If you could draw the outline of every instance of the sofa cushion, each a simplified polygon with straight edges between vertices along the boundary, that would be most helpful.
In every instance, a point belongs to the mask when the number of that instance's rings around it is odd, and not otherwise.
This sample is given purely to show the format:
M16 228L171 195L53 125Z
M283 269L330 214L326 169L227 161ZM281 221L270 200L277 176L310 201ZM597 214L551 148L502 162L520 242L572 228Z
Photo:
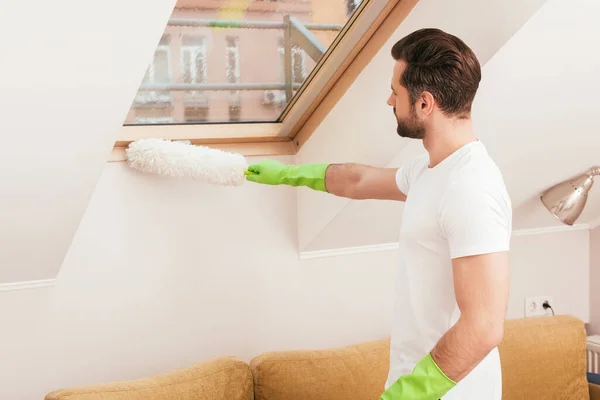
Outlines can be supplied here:
M502 366L503 382L503 400L530 399L571 399L586 400L590 398L586 375L586 334L583 321L571 316L550 317L530 318L506 321L504 339L499 349Z
M326 400L341 399L364 400L378 400L383 392L389 365L389 339L384 339L336 349L309 351L286 351L265 353L252 360L250 366L254 379L255 400Z
M174 371L164 375L138 380L59 390L49 393L44 399L49 400L193 400L253 400L253 384L250 370L247 364L234 358L224 357L209 361L187 368Z

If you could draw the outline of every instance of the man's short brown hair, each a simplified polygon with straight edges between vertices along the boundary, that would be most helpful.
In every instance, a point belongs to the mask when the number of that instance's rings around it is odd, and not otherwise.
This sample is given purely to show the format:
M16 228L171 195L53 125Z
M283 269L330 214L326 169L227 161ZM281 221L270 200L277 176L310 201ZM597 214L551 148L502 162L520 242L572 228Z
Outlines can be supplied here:
M406 62L406 67L402 75L400 83L408 90L412 105L424 90L431 93L442 110L448 115L464 118L468 117L481 79L481 69L479 61L472 50L460 39L439 29L428 28L416 31L403 38L394 45L391 52L394 60Z

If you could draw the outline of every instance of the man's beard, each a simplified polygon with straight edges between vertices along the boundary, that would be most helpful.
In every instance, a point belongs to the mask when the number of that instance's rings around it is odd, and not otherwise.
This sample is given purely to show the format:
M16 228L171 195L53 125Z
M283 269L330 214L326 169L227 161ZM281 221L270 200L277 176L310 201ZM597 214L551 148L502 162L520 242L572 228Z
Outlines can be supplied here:
M414 106L412 106L409 118L406 120L402 120L397 116L396 112L396 108L394 106L394 115L396 116L397 124L397 132L399 136L407 138L416 139L423 139L425 136L425 127L417 119Z

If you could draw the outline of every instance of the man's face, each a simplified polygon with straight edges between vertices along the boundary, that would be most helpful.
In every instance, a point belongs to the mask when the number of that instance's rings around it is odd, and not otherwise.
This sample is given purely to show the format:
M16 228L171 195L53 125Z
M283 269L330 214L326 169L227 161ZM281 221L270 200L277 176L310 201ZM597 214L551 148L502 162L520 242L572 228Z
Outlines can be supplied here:
M401 76L405 68L404 62L398 60L394 68L391 87L392 92L387 102L393 109L397 122L397 133L402 137L417 139L423 139L425 136L425 127L422 121L420 121L416 113L415 104L410 103L408 91L400 84L401 80Z

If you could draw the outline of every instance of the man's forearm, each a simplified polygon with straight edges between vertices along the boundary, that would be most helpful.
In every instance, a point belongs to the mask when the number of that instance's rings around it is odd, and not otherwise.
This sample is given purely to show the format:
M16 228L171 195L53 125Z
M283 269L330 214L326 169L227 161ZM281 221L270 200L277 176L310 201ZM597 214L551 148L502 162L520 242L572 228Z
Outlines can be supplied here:
M379 199L404 201L407 197L399 190L396 180L397 168L380 168L362 164L352 163L331 164L327 163L315 164L288 165L272 160L264 160L259 163L250 165L248 169L247 180L258 183L273 185L305 186L315 190L326 192L337 196L355 199Z
M326 171L325 184L328 192L335 195L348 198L360 200L371 199L391 200L406 201L406 196L399 190L396 180L397 168L380 168L362 164L352 163L344 164L331 164Z
M480 321L472 321L460 319L438 342L431 352L432 357L440 369L451 379L455 382L462 380L467 375L487 356L490 351L498 345L502 339L503 329L502 323L491 323L485 324Z
M344 164L331 164L327 169L325 179L325 185L329 193L342 197L352 198L356 197L356 188L361 181L362 173L364 169L361 165L353 163L346 163Z

